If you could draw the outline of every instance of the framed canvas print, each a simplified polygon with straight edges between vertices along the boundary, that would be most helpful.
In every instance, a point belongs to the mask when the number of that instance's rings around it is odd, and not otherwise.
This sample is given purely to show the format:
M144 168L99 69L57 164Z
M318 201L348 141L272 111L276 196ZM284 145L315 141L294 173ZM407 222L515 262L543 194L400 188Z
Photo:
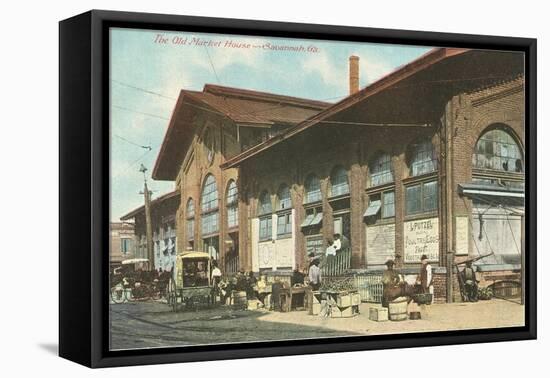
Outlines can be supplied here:
M60 22L60 356L93 367L145 364L528 339L536 338L536 159L536 40L530 39L102 11L92 11Z

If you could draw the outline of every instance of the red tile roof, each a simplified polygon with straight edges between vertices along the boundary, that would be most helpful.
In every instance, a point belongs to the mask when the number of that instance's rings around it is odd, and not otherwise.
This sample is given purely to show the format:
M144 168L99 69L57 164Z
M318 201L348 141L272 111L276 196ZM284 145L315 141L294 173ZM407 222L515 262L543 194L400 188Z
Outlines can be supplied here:
M311 127L364 100L369 97L381 92L390 87L413 75L426 69L439 62L451 57L471 51L467 49L449 48L436 48L431 50L417 59L407 64L402 66L356 93L345 98L339 102L321 112L286 130L282 133L235 156L221 165L224 169L237 166L242 162L259 153Z
M206 84L202 92L186 90L181 91L174 110L162 145L153 170L153 178L163 180L174 180L187 149L181 147L192 140L191 115L200 112L212 113L228 119L241 126L256 127L269 127L274 124L285 124L294 125L312 116L329 107L330 103L243 89Z

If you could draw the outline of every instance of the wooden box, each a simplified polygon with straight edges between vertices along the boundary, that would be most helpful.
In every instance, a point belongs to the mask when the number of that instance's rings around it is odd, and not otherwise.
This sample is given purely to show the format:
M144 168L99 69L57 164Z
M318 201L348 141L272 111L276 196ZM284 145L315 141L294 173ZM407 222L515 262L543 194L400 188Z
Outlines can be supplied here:
M336 296L336 302L338 307L348 307L352 305L352 294L349 294L341 295L340 294Z
M379 308L380 307L371 307L369 310L369 319L375 321L381 322L384 321L388 321L388 309L383 307Z

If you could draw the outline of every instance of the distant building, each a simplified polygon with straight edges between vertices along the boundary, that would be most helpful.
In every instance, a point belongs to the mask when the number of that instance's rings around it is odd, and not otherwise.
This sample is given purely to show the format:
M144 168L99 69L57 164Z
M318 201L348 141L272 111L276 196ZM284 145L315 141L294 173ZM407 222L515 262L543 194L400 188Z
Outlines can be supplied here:
M175 262L177 240L176 229L176 213L180 203L180 197L179 192L171 192L151 200L151 218L153 234L153 250L154 260L151 267L157 270L161 268L164 270L170 270ZM133 220L135 227L135 234L134 241L136 258L147 258L147 245L145 215L145 208L142 206L121 217L122 221Z
M115 268L121 265L121 261L133 258L135 255L134 230L134 226L132 223L124 222L111 222L110 225L111 234L110 253L110 264L111 268Z

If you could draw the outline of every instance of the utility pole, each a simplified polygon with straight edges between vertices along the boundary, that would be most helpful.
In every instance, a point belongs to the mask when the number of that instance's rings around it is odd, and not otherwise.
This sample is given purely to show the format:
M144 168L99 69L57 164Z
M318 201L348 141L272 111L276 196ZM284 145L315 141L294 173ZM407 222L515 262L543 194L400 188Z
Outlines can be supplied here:
M150 198L152 192L149 191L147 184L146 173L147 169L142 163L139 171L143 173L144 179L144 187L143 192L139 193L144 195L145 220L146 222L146 240L147 258L149 261L148 265L149 271L153 269L154 260L153 243L153 235L151 218L150 205Z

